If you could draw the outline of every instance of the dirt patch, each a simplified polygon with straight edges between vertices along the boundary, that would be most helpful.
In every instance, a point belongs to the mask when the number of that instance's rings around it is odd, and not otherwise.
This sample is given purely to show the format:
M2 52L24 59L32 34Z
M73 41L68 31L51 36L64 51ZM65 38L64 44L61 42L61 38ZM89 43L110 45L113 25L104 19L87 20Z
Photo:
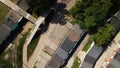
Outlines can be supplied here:
M34 26L31 22L27 22L25 26L23 28L24 30L20 33L23 34L24 34L34 27Z

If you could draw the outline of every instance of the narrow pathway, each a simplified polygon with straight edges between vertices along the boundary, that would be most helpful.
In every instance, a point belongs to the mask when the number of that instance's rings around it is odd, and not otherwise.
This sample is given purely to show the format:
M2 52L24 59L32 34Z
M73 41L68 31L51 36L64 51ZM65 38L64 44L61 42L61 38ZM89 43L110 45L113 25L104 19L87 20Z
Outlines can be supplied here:
M37 19L35 18L31 15L25 11L15 4L9 0L0 0L0 2L2 2L3 3L16 12L27 19L33 23L36 23Z
M30 34L27 38L25 43L23 47L23 68L27 68L28 67L27 56L27 48L32 39L37 31L41 23L44 21L45 17L39 17L36 23L35 22L35 27L31 30Z
M44 43L45 41L49 36L54 27L52 24L50 27L49 25L49 31L48 29L47 33L41 35L40 39L36 47L36 48L30 58L28 62L29 67L32 68L33 68L34 65L39 56L42 52L42 50L45 44ZM43 60L43 62L44 62L44 61ZM41 66L41 68L42 68L42 67Z

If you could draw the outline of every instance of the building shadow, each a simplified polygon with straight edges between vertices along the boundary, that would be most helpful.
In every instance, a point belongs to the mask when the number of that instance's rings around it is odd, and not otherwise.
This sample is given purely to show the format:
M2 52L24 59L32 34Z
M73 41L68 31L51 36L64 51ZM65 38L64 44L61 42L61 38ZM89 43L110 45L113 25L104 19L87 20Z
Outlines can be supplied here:
M9 46L9 44L13 42L18 35L19 34L22 32L23 28L23 27L26 23L28 20L24 18L18 23L18 25L16 29L11 31L9 35L8 37L7 35L7 37L0 46L0 56L2 54L5 49Z

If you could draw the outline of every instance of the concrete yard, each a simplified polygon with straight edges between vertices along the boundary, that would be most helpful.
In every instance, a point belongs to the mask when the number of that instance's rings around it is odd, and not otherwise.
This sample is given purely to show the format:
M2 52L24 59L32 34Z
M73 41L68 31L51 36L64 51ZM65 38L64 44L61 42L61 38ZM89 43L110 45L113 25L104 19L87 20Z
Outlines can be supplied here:
M41 48L39 50L39 54L36 54L37 58L36 57L36 61L37 62L33 63L32 60L35 60L35 59L30 58L30 62L29 60L28 64L33 67L33 66L35 63L35 67L40 68L44 68L44 67L48 62L51 58L51 57L59 46L60 44L63 40L65 36L68 32L72 25L69 24L71 23L67 23L67 24L63 26L59 24L50 24L49 29L46 33L42 35L37 46L37 48ZM48 50L43 49L46 47L48 47ZM51 52L53 53L49 53L49 50L53 51ZM60 30L60 34L59 32ZM33 56L35 56L34 54ZM55 29L57 30L54 30ZM41 61L42 60L44 61Z
M43 34L41 36L37 46L33 54L30 58L28 62L28 66L32 68L33 66L37 68L44 68L45 66L51 58L51 57L54 53L60 44L64 39L65 35L67 34L69 30L72 26L73 25L69 23L61 24L67 21L64 20L64 14L66 13L62 12L61 12L58 10L56 11L60 12L61 17L60 15L60 17L57 15L55 15L51 23L50 25L49 23L49 27L47 31ZM60 11L64 11L63 9ZM39 61L42 60L44 61ZM32 62L35 61L37 62Z

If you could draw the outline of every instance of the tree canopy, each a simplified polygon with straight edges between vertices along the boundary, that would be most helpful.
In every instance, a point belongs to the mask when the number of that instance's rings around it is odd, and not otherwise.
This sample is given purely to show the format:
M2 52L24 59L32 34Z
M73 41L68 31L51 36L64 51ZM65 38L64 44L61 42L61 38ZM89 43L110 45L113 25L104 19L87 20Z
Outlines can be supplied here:
M110 0L77 0L76 4L75 5L69 12L70 15L75 19L77 20L73 22L76 22L77 24L77 21L82 21L82 23L80 23L80 26L85 28L88 32L91 31L93 31L93 28L95 31L94 27L95 28L103 24L104 24L103 19L105 19L106 16L108 11L109 11L109 9L111 6L112 5Z
M103 44L107 42L107 41L111 39L111 34L113 34L112 32L114 27L107 23L106 20L112 16L114 14L120 9L120 4L119 0L77 0L75 5L69 10L69 15L71 15L72 19L72 23L76 23L80 25L80 27L87 30L91 35L92 32L92 40L93 38L96 42L96 43L98 46Z
M112 34L113 28L114 27L109 24L107 24L103 27L100 27L98 31L93 37L94 41L95 39L96 45L98 45L99 46L110 40L110 36L111 37L113 33Z

